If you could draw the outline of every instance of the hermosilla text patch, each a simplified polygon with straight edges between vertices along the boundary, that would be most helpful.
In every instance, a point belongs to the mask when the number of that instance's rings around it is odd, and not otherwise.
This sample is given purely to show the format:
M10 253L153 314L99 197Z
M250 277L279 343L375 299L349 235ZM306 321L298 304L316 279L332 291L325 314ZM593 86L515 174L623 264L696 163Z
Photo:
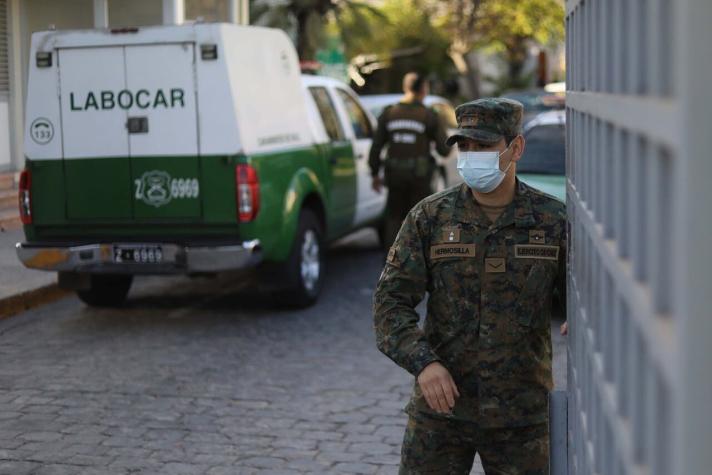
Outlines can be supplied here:
M435 259L455 257L463 257L470 258L475 257L475 244L441 244L432 246L430 247L430 259Z

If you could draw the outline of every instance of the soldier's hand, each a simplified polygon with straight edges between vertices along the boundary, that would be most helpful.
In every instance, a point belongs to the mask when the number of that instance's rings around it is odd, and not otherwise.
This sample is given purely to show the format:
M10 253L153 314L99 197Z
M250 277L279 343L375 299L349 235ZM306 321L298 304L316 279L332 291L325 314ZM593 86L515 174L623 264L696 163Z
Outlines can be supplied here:
M378 176L372 178L372 189L376 192L380 194L382 190L383 184L382 179Z
M449 413L455 405L455 398L461 396L449 372L443 365L438 362L433 362L424 368L418 376L417 380L423 394L429 406L438 413Z
M560 333L562 336L566 336L568 333L568 324L566 320L560 327Z

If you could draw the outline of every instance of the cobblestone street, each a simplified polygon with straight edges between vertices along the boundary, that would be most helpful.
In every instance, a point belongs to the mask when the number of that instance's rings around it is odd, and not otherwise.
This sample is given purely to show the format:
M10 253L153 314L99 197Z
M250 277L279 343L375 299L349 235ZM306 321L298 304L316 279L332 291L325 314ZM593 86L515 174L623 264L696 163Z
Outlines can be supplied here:
M413 379L376 350L372 329L371 300L381 261L371 232L363 232L337 246L329 254L328 281L318 305L302 311L284 310L265 297L243 290L239 279L144 278L136 280L127 308L116 310L87 309L73 296L0 323L0 474L236 474L349 473L396 474L405 417L403 411ZM556 338L556 385L562 386L564 347L561 338Z

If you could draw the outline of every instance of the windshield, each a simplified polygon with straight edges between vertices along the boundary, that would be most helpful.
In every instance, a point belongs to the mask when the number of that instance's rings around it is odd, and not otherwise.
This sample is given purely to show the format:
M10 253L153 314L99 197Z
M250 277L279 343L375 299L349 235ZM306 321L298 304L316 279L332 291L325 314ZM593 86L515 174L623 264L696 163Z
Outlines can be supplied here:
M533 127L525 136L526 141L524 155L518 163L517 168L517 173L565 175L565 128L563 124L553 124Z
M527 91L513 92L502 95L502 97L515 100L521 102L525 109L525 113L529 114L551 110L559 109L563 109L565 104L565 94L561 94L549 93L543 90L537 90L533 91Z
M385 108L385 106L384 106L376 105L378 106L373 106L368 108L372 115L378 119Z

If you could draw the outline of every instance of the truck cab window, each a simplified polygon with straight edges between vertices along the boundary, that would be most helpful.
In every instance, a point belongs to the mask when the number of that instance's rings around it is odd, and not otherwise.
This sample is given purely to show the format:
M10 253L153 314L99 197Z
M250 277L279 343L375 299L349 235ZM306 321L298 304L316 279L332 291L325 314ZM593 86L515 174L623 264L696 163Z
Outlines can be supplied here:
M359 104L347 93L341 89L337 89L337 91L344 104L354 131L355 137L359 139L371 138L373 135L371 123L368 117Z
M345 137L343 130L337 116L332 100L327 91L324 87L311 87L309 90L313 97L318 109L326 131L331 141L342 141Z

